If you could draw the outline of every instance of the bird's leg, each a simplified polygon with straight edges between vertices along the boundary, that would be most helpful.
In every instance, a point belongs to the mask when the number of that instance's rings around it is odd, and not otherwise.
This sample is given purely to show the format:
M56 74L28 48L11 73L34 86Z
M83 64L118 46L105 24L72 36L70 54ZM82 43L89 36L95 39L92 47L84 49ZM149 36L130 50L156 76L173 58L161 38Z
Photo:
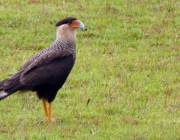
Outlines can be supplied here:
M51 115L52 113L52 102L50 103L48 103L48 109L47 106L46 101L47 103L46 99L42 98L43 105L46 118L45 117L44 122L50 121L54 121L56 120L52 119Z
M45 117L45 121L48 120L48 115L49 117L46 104L46 100L43 98L42 97L43 106L46 118Z
M49 104L48 112L49 112L48 116L48 120L52 120L51 116L52 112L52 102L47 104Z
M48 112L48 116L47 121L53 121L54 123L55 119L52 118L52 102L47 104L49 104Z

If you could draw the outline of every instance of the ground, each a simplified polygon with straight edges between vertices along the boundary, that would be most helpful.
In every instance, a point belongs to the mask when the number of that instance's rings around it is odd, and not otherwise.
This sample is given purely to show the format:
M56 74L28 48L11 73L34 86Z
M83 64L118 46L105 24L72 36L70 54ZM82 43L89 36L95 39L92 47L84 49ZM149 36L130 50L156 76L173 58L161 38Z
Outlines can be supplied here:
M56 32L55 25L57 21L69 16L74 16L83 22L86 28L84 31L77 30L77 60L72 72L64 86L59 92L53 104L53 110L52 114L57 122L43 123L44 115L42 104L33 92L16 93L0 102L0 139L75 139L123 139L133 140L136 139L157 139L159 140L180 139L180 68L180 11L179 7L180 3L178 0L165 1L157 0L150 1L136 0L114 0L106 2L102 0L87 1L83 0L58 1L52 0L0 0L0 23L1 27L0 34L0 80L7 78L9 74L15 73L20 67L23 64L36 53L50 45L55 38Z

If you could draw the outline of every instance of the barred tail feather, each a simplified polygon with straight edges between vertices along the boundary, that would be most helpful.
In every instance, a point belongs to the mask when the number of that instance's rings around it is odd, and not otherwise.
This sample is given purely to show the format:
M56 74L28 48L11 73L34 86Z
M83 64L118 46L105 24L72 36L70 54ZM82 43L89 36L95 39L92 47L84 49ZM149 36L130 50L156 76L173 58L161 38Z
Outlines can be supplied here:
M20 84L18 80L15 79L10 85L6 86L3 85L5 84L0 83L0 100L1 100L9 96L14 93L18 90L19 90L19 88L23 85ZM4 81L3 83L5 83Z
M8 96L10 95L6 92L2 90L1 92L0 90L0 100L1 100L7 97Z
M3 83L7 80L2 80L4 81L0 81L0 100L6 98L8 95L8 93L4 91L3 91L2 87Z
M14 93L18 90L19 90L19 89L22 85L19 80L20 72L17 73L10 78L2 81L0 81L0 100L5 98Z

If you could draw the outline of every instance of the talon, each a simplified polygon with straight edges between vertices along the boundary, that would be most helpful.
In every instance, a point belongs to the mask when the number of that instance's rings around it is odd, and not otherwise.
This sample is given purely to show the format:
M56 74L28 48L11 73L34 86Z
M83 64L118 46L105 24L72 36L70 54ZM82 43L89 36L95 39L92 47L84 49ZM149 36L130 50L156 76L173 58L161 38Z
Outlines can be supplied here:
M46 118L42 121L45 123L46 122L55 122L56 120L52 118L50 119Z
M47 116L43 121L43 122L47 122L48 120Z

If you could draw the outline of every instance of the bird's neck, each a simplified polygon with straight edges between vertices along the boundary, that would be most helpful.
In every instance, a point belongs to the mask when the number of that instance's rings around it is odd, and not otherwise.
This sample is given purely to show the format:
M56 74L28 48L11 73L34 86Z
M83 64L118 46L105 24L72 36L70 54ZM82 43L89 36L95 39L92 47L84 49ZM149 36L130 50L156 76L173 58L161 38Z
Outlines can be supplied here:
M76 30L70 28L66 26L59 26L61 27L57 28L56 39L59 39L63 41L64 42L74 42L75 44L76 40Z

